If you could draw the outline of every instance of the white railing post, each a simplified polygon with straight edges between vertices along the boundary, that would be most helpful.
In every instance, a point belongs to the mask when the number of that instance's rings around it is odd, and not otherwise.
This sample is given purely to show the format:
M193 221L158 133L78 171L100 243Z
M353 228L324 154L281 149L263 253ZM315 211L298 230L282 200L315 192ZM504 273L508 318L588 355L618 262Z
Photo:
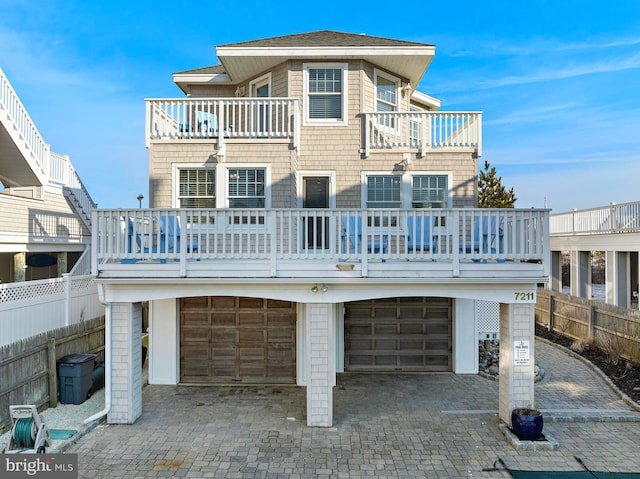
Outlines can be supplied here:
M300 152L299 150L300 148L300 139L301 121L301 117L299 103L297 99L294 99L293 102L294 115L293 116L294 126L293 124L294 129L293 134L293 146L296 150L299 156Z
M62 281L64 293L64 298L65 303L64 304L65 326L69 326L71 321L70 322L71 308L71 276L67 273L62 274Z
M270 277L276 277L277 273L277 218L276 211L270 210L272 211L267 211L267 219L266 223L268 224L267 235L266 239L270 242Z
M371 142L371 131L372 133L371 117L369 114L365 114L364 119L365 123L364 134L364 154L365 158L369 156L370 152Z
M98 240L100 232L99 226L104 226L98 224L98 211L94 209L91 213L92 218L91 235L91 273L94 277L98 276L98 254L100 253Z

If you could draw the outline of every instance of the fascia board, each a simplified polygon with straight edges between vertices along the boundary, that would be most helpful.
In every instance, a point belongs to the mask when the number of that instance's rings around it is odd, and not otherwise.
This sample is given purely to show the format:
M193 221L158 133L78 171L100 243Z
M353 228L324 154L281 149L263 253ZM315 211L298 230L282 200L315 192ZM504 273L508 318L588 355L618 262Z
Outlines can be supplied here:
M173 79L174 83L230 83L230 77L226 74L174 74Z

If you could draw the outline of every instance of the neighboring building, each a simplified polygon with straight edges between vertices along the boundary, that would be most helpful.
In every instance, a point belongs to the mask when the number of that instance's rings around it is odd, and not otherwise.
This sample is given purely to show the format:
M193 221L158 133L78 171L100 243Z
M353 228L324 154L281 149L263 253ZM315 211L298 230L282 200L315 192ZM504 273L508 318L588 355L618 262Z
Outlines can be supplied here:
M347 371L478 373L478 332L476 300L500 302L501 371L499 416L508 423L512 407L533 405L534 307L537 284L548 281L548 212L544 210L477 210L477 170L482 149L480 112L439 112L440 101L416 90L435 53L433 45L328 31L322 31L218 46L219 65L174 74L174 80L187 98L146 100L146 144L149 150L150 210L98 210L94 215L93 269L107 305L109 422L132 423L141 413L141 302L150 301L150 384L289 383L307 387L307 425L331 426L336 373Z
M98 301L97 289L90 276L91 212L96 206L81 181L68 157L51 152L4 73L0 69L0 331L0 346L79 321L104 316L104 309Z
M0 70L0 282L5 283L54 278L70 271L90 245L91 225L90 211L96 206L82 183L68 157L51 152L2 70Z

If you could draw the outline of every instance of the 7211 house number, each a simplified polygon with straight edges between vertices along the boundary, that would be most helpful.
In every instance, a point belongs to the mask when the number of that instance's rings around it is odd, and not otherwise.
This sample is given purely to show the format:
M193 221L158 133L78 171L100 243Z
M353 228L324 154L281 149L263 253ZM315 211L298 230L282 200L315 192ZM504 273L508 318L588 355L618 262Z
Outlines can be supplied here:
M534 301L535 299L535 293L533 292L514 292L516 302L517 301Z

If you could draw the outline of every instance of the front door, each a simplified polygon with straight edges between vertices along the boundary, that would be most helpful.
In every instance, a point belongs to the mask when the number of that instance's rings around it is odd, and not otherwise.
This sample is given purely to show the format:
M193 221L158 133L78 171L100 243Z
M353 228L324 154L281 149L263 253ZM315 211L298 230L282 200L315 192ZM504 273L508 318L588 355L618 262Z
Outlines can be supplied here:
M321 211L315 211L303 218L304 234L307 249L329 249L329 215ZM329 208L330 194L329 177L323 176L310 176L303 179L303 208L318 210Z

